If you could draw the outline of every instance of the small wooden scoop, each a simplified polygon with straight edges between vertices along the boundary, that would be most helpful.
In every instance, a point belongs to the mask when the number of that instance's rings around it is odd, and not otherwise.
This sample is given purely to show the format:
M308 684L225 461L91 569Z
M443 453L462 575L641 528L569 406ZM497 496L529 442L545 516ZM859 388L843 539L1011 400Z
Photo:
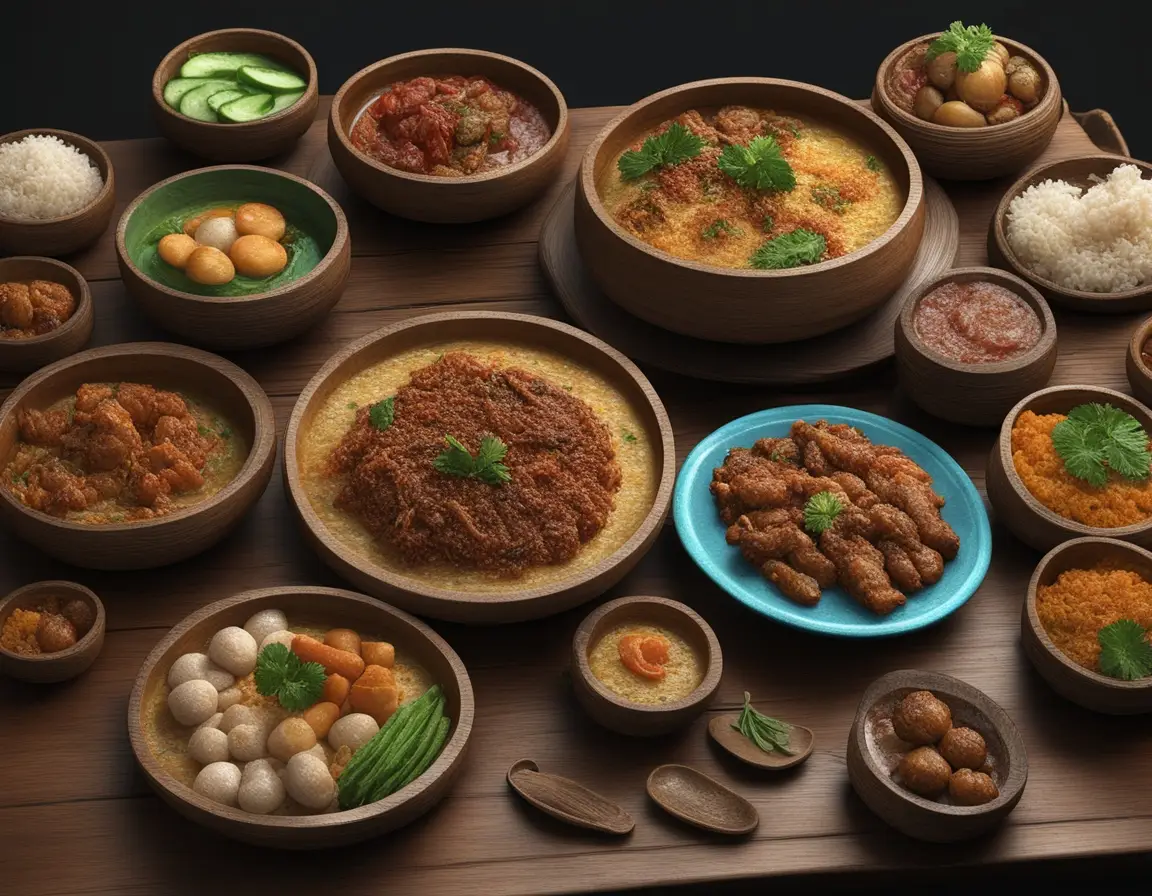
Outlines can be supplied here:
M540 772L536 762L523 758L512 765L507 774L508 783L518 794L535 807L557 819L576 826L611 834L622 835L630 833L634 827L634 820L618 805L578 783L569 779Z
M765 752L733 726L739 720L740 712L721 714L711 719L708 726L708 731L713 740L734 757L754 767L769 770L782 770L794 767L805 761L813 753L814 735L810 729L800 725L791 725L788 748L792 753Z
M694 769L683 765L670 764L660 766L653 770L647 781L647 791L650 797L668 813L687 823L712 832L733 835L747 834L758 826L759 818L756 808L741 796L713 779Z

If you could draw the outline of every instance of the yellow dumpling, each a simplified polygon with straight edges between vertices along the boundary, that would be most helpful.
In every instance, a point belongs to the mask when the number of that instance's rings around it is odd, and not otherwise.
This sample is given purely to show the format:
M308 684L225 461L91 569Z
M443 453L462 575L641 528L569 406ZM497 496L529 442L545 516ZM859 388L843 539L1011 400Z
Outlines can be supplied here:
M275 275L285 268L288 261L287 252L281 244L270 238L257 234L249 234L240 237L233 243L230 253L231 262L235 265L235 269L244 276L260 279Z
M166 263L178 269L184 269L191 254L197 248L197 244L191 236L183 233L173 233L165 236L160 240L157 248L160 258Z
M228 255L216 248L209 246L199 246L189 255L185 268L185 272L190 279L199 284L212 286L226 284L234 278L236 270Z
M274 207L263 203L247 203L236 209L235 220L237 231L240 235L260 235L275 241L281 240L286 232L286 221L282 213Z

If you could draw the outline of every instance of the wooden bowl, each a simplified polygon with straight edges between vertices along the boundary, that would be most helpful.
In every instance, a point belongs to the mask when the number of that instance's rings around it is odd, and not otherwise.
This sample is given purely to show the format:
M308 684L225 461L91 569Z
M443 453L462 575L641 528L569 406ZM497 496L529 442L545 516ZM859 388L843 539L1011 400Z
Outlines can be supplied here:
M231 421L250 448L248 458L235 479L215 495L195 505L150 520L100 524L86 524L64 520L24 506L7 487L0 487L0 526L59 560L90 569L120 570L152 568L174 563L202 552L229 533L263 493L271 477L276 451L275 421L271 403L255 380L228 360L194 349L167 343L125 343L85 351L44 368L25 379L0 406L0 467L9 463L18 441L18 409L42 409L72 394L84 383L138 382L162 388L184 389L209 397Z
M181 815L224 836L250 844L287 849L315 849L355 843L404 826L429 810L444 797L462 767L475 717L473 689L466 669L454 649L423 622L390 606L349 591L302 585L248 591L207 605L178 623L149 654L135 680L128 710L128 732L133 752L152 789ZM227 626L242 626L250 616L263 609L280 609L288 615L290 624L313 623L378 632L424 667L441 686L447 699L446 712L453 721L450 737L436 761L414 782L384 799L356 809L324 814L288 816L256 815L209 800L175 778L156 758L149 742L149 713L158 710L154 702L166 686L167 673L173 661L186 652L202 651L214 633Z
M234 165L196 169L165 180L141 193L125 210L117 227L116 244L119 270L127 292L153 322L192 343L217 350L236 350L263 347L294 338L311 328L335 306L347 285L351 264L351 252L347 221L341 208L327 193L308 181L284 172L259 167ZM249 202L265 202L281 210L289 221L317 240L324 255L315 268L298 278L267 291L244 296L205 296L160 281L159 276L174 275L170 283L189 282L156 258L153 237L166 220L199 205Z
M659 597L633 596L609 601L590 613L577 628L572 643L572 681L577 700L594 720L605 727L622 734L634 736L661 735L686 726L707 709L719 685L723 670L722 651L714 632L704 619L685 604ZM612 692L594 675L590 667L589 656L601 638L614 626L628 622L659 625L680 635L703 660L706 672L699 685L687 697L657 705L641 704L623 699Z
M76 133L53 129L27 129L0 136L0 144L17 142L30 135L54 136L84 153L98 169L104 183L102 188L91 202L71 214L48 219L25 219L6 216L0 212L0 254L15 255L60 256L75 252L92 244L105 232L111 220L115 207L115 177L111 159L100 144Z
M600 132L584 154L577 180L574 219L576 244L590 277L611 300L631 314L664 329L702 339L731 343L782 343L822 335L857 321L888 299L904 281L913 264L924 231L925 213L922 176L910 149L888 125L855 102L830 91L798 82L765 78L723 78L685 84L652 95L625 109ZM901 215L883 235L855 252L818 264L783 270L725 268L676 257L641 240L618 225L600 200L599 185L611 172L618 154L657 126L688 109L740 104L809 116L859 140L888 165L906 198Z
M558 87L540 71L510 57L481 50L447 48L414 51L390 57L360 70L343 84L332 101L328 129L328 145L336 167L353 192L373 205L399 217L434 223L461 223L481 221L509 213L531 202L556 179L564 162L569 139L568 107ZM354 148L348 135L362 111L390 85L422 75L481 75L535 105L552 130L551 138L540 151L516 164L478 174L450 178L405 172L376 161Z
M1078 405L1095 402L1109 404L1134 416L1148 433L1152 433L1152 410L1128 396L1115 390L1091 386L1057 386L1040 390L1020 401L1005 417L997 442L992 449L986 471L986 492L998 519L1019 539L1039 551L1048 551L1062 542L1086 536L1119 539L1144 546L1152 546L1152 518L1141 523L1115 528L1102 528L1085 525L1065 518L1048 509L1031 494L1016 471L1011 444L1011 432L1016 420L1023 411L1030 410L1039 415L1056 413L1064 414Z
M1097 712L1118 715L1152 712L1152 678L1129 681L1117 679L1086 669L1068 657L1055 645L1038 617L1036 603L1038 587L1051 585L1061 573L1074 569L1088 569L1103 561L1138 573L1147 581L1152 581L1152 552L1113 538L1085 537L1065 542L1052 550L1040 561L1030 580L1021 618L1021 640L1024 651L1037 671L1058 694L1083 707Z
M153 111L161 134L186 151L216 162L251 162L288 152L309 128L315 119L319 101L318 78L314 59L303 46L286 36L266 30L242 28L230 28L203 33L181 43L165 56L153 74L152 83ZM258 120L243 123L203 122L184 115L164 101L163 92L169 80L178 76L181 67L191 55L206 52L248 52L266 55L288 66L307 81L307 88L297 102L277 113Z
M1013 275L988 267L954 268L928 281L910 295L897 319L895 340L898 376L901 387L913 402L929 413L948 421L975 426L998 425L1012 406L1024 396L1047 385L1057 359L1057 335L1055 321L1047 303L1031 286ZM917 334L914 319L921 300L934 289L948 283L967 283L974 281L987 281L1007 289L1025 301L1039 317L1042 329L1039 341L1031 350L1016 358L999 362L974 364L957 362L928 347Z
M1126 368L1127 378L1134 395L1141 401L1147 404L1152 401L1152 370L1144 362L1142 356L1142 348L1144 344L1152 335L1152 317L1143 321L1134 329L1130 340L1126 357Z
M1060 180L1085 189L1093 186L1092 176L1105 177L1121 164L1132 164L1141 169L1143 179L1152 178L1152 164L1127 157L1104 154L1096 154L1051 162L1028 171L1005 192L991 218L988 236L988 253L991 264L1011 271L1031 284L1051 303L1080 312L1099 313L1125 313L1152 308L1152 281L1130 289L1111 293L1096 293L1067 288L1036 275L1018 258L1009 245L1006 233L1006 217L1011 202L1029 187L1045 180Z
M15 339L0 337L0 372L27 373L79 351L90 341L94 322L93 300L87 282L75 268L51 258L31 256L15 256L0 260L0 282L43 280L61 284L68 288L76 299L76 307L71 317L52 332L26 339Z
M13 591L0 602L0 630L14 610L34 607L43 598L54 595L69 600L80 598L91 607L95 615L92 628L72 646L61 651L30 656L19 655L0 646L0 672L18 680L34 683L54 683L74 678L89 668L99 655L103 646L106 626L106 616L103 604L93 592L78 583L63 581L44 581L30 584Z
M851 786L867 806L887 823L910 837L931 842L952 842L971 839L994 828L1015 808L1023 793L1028 773L1027 753L1016 726L1002 708L981 691L964 682L944 674L914 670L899 670L882 676L865 689L848 736L847 765ZM979 806L957 806L922 797L896 783L884 762L882 746L874 740L871 731L877 718L889 713L896 702L911 691L928 690L950 706L954 726L970 726L984 737L990 754L1000 768L999 797Z
M898 106L890 96L887 86L890 71L908 51L921 44L928 44L940 36L940 32L920 36L897 47L883 60L877 72L871 99L872 108L908 142L925 173L938 178L954 180L987 180L1017 172L1038 159L1051 141L1063 112L1063 98L1055 73L1049 64L1032 49L1020 43L996 36L1012 55L1025 57L1038 70L1045 85L1045 92L1039 103L1025 114L1005 124L975 128L945 126L923 120Z

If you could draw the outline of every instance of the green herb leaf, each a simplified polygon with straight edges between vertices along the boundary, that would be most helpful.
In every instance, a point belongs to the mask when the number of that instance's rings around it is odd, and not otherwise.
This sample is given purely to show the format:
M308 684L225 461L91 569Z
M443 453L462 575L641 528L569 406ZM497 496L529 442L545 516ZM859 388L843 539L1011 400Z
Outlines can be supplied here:
M634 443L638 441L637 435L628 430L622 430L622 438L624 442L629 443Z
M729 234L734 236L738 236L742 235L743 231L725 219L718 219L702 231L701 236L705 239L714 239L718 237L722 234Z
M326 677L324 666L313 662L305 663L284 644L274 643L264 648L258 655L254 678L258 693L265 696L276 696L282 706L290 711L301 711L315 704L321 698Z
M278 643L268 644L259 654L254 674L254 680L259 694L266 696L272 696L276 694L283 682L287 679L288 671L288 662L291 652L285 645Z
M962 71L970 73L977 70L993 46L996 38L986 24L965 27L961 21L954 21L945 32L928 47L926 58L929 62L945 52L955 52L957 56L957 67Z
M446 434L445 441L449 448L433 459L433 466L440 472L462 478L475 478L491 485L500 485L511 480L511 473L502 462L508 449L504 442L495 436L486 436L482 438L478 454L474 457L455 437Z
M732 144L726 145L718 161L718 167L740 186L748 189L790 191L796 186L795 174L785 158L775 138L771 136L759 136L752 139L747 146Z
M789 749L791 725L765 715L754 709L751 704L749 692L745 691L743 708L737 722L731 726L749 739L762 751L766 753L778 752L787 755L794 755L794 751Z
M761 231L767 233L771 231L774 226L774 218L770 215L765 215L761 224Z
M754 252L750 260L750 265L754 268L763 270L782 269L819 262L826 250L826 241L824 236L801 228L796 229L769 239Z
M218 433L219 436L224 439L228 439L232 437L233 433L232 429L229 427L225 427L220 429Z
M208 437L214 435L211 429L204 425L198 425L197 430L200 436L204 437Z
M1141 679L1152 675L1152 648L1147 639L1147 631L1134 620L1121 619L1103 628L1096 634L1100 647L1099 666L1102 673L1113 678L1130 681Z
M851 201L843 198L837 188L826 186L816 186L811 188L810 194L813 202L837 214L842 214L850 205Z
M839 498L833 493L826 491L822 491L809 498L804 508L804 527L810 534L819 535L831 527L844 508Z
M705 140L692 132L678 122L673 122L663 133L650 136L645 140L640 149L625 152L618 161L618 168L624 180L634 180L660 167L674 165L697 156L706 144Z
M355 410L359 407L357 402L353 401L349 401L346 405L347 409Z
M1134 480L1147 479L1152 469L1152 453L1149 449L1147 433L1135 418L1123 411L1108 404L1091 403L1073 408L1065 419L1055 426L1051 436L1054 449L1063 460L1067 473L1096 487L1103 487L1107 482L1109 469L1126 478Z
M877 172L881 171L883 167L881 162L877 158L876 156L869 154L865 160L865 165L869 170Z
M369 409L369 419L372 426L382 432L387 430L392 424L394 420L394 407L395 399L393 395L371 405Z

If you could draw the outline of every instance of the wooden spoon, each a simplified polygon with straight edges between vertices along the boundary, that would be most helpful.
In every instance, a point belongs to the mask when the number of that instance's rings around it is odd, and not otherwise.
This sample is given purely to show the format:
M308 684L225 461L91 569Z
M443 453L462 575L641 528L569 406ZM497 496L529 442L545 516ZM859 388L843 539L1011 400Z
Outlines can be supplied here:
M690 767L669 763L655 768L647 779L647 791L650 797L668 813L687 823L709 831L732 835L748 834L758 826L759 818L756 808L741 796L713 779Z
M522 759L511 765L507 775L508 784L525 800L542 811L560 820L576 826L611 834L622 835L630 833L634 827L634 820L618 805L578 783L566 778L540 772L536 763L528 759Z
M708 731L713 740L734 757L747 764L766 770L782 770L794 767L805 761L813 753L814 735L808 727L791 725L788 748L793 753L765 752L733 726L739 720L740 712L719 715L711 719L708 726Z

